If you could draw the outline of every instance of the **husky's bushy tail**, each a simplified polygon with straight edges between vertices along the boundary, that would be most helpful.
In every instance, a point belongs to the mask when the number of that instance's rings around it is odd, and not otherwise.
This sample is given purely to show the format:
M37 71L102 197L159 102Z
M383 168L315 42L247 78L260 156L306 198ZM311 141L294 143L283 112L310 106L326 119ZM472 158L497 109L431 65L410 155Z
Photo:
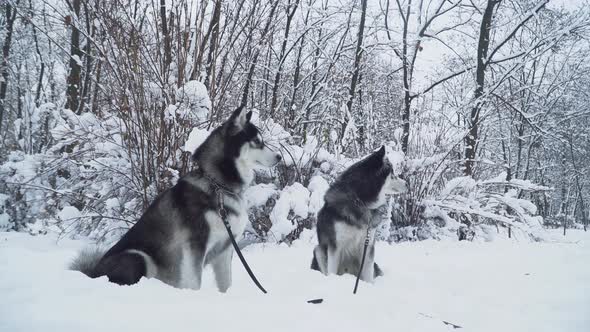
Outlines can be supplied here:
M130 249L123 252L112 254L105 257L108 252L100 248L85 248L79 252L78 256L72 260L69 266L69 270L79 271L91 278L97 278L103 276L107 276L110 282L116 283L120 285L129 285L137 283L143 276L154 276L156 269L154 264L150 259L151 265L148 267L146 260L150 258L144 253L138 250L134 250Z
M99 262L104 255L105 251L97 247L89 247L81 250L78 254L72 261L69 265L69 269L75 271L79 271L91 278L95 278L98 277L96 267Z

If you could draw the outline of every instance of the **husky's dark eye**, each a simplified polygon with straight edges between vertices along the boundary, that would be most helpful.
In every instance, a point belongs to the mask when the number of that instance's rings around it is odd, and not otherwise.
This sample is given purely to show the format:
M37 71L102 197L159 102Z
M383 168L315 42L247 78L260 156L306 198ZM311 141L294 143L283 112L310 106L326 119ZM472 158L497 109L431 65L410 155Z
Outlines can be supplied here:
M258 135L252 139L252 144L256 147L262 147L264 144L260 136Z

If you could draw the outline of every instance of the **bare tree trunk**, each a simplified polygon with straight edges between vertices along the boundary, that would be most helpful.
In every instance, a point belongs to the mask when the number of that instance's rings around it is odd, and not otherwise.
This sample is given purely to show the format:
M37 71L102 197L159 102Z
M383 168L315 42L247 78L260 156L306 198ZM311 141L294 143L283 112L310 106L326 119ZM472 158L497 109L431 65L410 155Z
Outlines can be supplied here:
M164 40L164 68L163 73L167 72L172 61L171 37L166 16L166 0L160 0L160 17L162 32Z
M293 89L290 101L286 111L287 113L285 127L290 130L294 129L295 125L296 112L295 111L295 102L299 86L301 71L301 59L305 43L305 34L301 39L297 54L294 72L293 83ZM304 26L308 24L310 10L308 9L304 22ZM306 139L304 136L304 140Z
M585 204L583 196L583 192L581 182L580 184L579 177L580 171L576 162L573 147L573 138L570 132L569 139L569 145L572 162L573 167L574 167L576 187L577 187L580 206L584 228L586 232L587 218ZM575 212L574 215L575 217Z
M195 37L195 42L199 46L195 48L193 67L191 73L189 77L190 80L195 80L199 78L205 46L213 29L213 21L210 23L207 31L199 44L198 33ZM200 15L196 15L197 19L199 23L194 25L197 27L197 31L201 31L203 25L204 19L206 12L208 1L203 1L201 4L200 20L198 19Z
M501 0L488 0L487 5L484 11L480 28L477 55L476 80L476 88L474 94L474 100L475 104L471 111L469 132L466 138L465 157L465 175L469 176L473 176L473 169L479 135L479 124L480 112L483 106L483 102L481 98L483 94L485 81L485 72L487 67L486 60L490 41L489 39L494 10Z
M17 101L17 119L21 119L22 123L26 123L24 118L23 111L22 98L21 79L21 75L22 63L18 63L16 67L16 79ZM26 130L26 126L20 126L18 133L18 137L19 142L24 137L23 130ZM28 146L29 145L25 144L24 148L24 152L28 152ZM28 140L25 140L25 143L29 143Z
M353 68L353 74L351 80L347 101L346 106L349 115L352 117L352 106L359 78L360 68L360 63L362 59L363 47L363 41L367 4L367 0L361 0L361 18L357 38L357 43L355 53L355 58ZM358 127L359 133L358 132L361 151L364 147L364 124L361 123ZM346 127L346 123L343 123L341 136L343 135ZM362 119L362 107L359 110L359 115Z
M32 30L33 39L35 44L35 49L41 63L39 77L35 97L35 103L36 107L40 107L40 97L44 75L45 69L45 63L41 52L39 46L37 35L37 29L35 25L31 24ZM32 0L29 1L29 6L31 14L29 15L33 15L34 11L33 9Z
M566 235L567 221L567 214L568 206L567 208L569 197L566 198L567 194L566 181L566 170L565 166L566 162L566 159L565 152L562 157L562 163L561 167L562 169L562 177L561 200L560 212L562 216L563 220L562 222L563 224L563 233L564 237Z
M300 0L296 0L292 5L291 0L289 2L286 10L287 12L287 18L285 30L278 60L279 60L278 67L276 71L274 79L273 86L269 116L273 116L275 112L277 104L278 90L282 72L283 65L286 57L286 51L289 34L292 21L298 7Z
M319 86L318 74L317 71L319 59L321 54L321 50L319 44L319 40L321 40L323 31L321 27L318 30L318 43L315 49L313 57L312 69L311 70L312 74L311 79L311 87L310 96L313 98L320 87ZM311 103L312 102L308 102L304 110L304 117L305 123L304 121L303 126L302 133L305 139L308 133L308 121L310 117L312 108Z
M264 82L270 82L271 72L270 68L271 68L272 59L274 54L272 47L267 47L266 52L264 66L261 70L262 71L261 75ZM258 99L264 103L263 108L268 110L269 106L269 84L263 84L259 92L260 95ZM274 37L271 33L269 36L269 45L273 45ZM264 112L263 115L265 117L267 116L268 112Z
M238 28L238 23L242 15L246 17L252 17L251 13L255 10L255 6L252 6L251 12L242 13L246 10L242 10L245 2L245 0L239 0L239 1L232 17L233 23L229 30L228 42L223 44L223 54L220 65L218 69L219 75L216 75L216 82L211 84L213 84L219 89L219 93L215 90L215 98L210 98L213 104L212 109L215 110L220 109L217 105L222 101L227 90L226 89L232 78L239 63L235 61L230 67L230 74L227 76L223 75L232 50L234 50L234 46L239 39L239 36L245 31L246 27L244 26ZM211 113L211 119L215 116L219 116L221 112L215 111ZM240 55L241 56L246 53L242 48Z
M96 66L95 87L92 99L91 113L96 114L98 110L98 101L99 87L101 76L102 66L102 62L103 61L99 60Z
M41 63L40 68L39 77L37 83L37 85L34 102L36 107L39 107L41 103L40 99L44 76L46 66L40 49L37 34L37 28L35 25L31 24L33 38L35 45L35 49ZM48 127L49 127L49 117L45 117L43 129L41 133L39 133L40 138L37 150L35 152L39 154L48 142L50 135ZM31 19L34 12L32 1L33 0L29 0L29 4ZM42 14L45 15L44 9Z
M66 96L67 98L65 108L69 109L79 114L79 98L81 70L81 60L82 52L80 48L80 32L78 27L81 2L81 0L73 0L72 3L74 16L71 20L72 32L70 42L70 54L69 65L70 71L67 80L67 87Z
M256 48L255 52L250 65L247 76L244 89L242 93L242 96L240 104L241 106L245 106L247 104L248 96L250 89L251 82L253 78L254 73L261 50L261 48ZM268 33L270 30L276 9L279 3L279 0L275 0L275 1L271 8L267 21L263 30L261 36L260 42L264 42ZM252 36L248 37L251 38Z
M407 36L408 32L408 27L411 5L411 0L407 3L407 10L405 15L402 14L403 23L402 52L403 81L404 91L403 107L402 120L403 124L402 145L402 150L404 154L408 153L409 142L410 120L411 105L412 99L410 93L410 77L411 75L408 60L408 40ZM401 7L398 0L398 5L401 14Z
M214 99L214 93L215 85L214 87L216 81L214 76L215 72L215 52L217 51L217 47L219 32L219 26L221 7L221 0L217 0L215 6L213 15L211 23L212 27L212 32L211 36L210 41L209 51L206 64L206 75L204 84L207 88L209 92L211 99Z
M517 141L517 159L515 171L516 173L516 178L520 178L520 171L522 163L522 158L523 142L525 138L524 136L525 126L525 122L523 118L522 114L520 114L520 124L517 125L517 134L518 132Z
M0 71L2 76L2 80L0 83L0 133L2 129L3 120L5 112L5 102L7 91L9 73L8 66L8 57L9 59L13 29L17 11L10 2L6 2L5 9L6 23L5 27L6 31L2 52L2 61L0 65ZM15 3L18 4L18 1Z
M91 78L92 66L91 45L95 34L94 27L94 23L91 23L91 14L88 7L87 2L85 2L84 7L86 22L86 29L87 33L86 44L84 48L85 58L85 67L84 81L82 93L80 97L80 103L78 113L82 113L84 109L85 105L89 103L89 92L91 88L92 84Z
M511 165L510 160L504 139L502 137L501 142L501 143L503 154L503 159L506 171L506 176L505 180L506 182L510 182L511 181L513 176L512 173L512 169ZM507 225L508 229L508 237L511 238L511 225ZM509 187L505 185L504 192L505 193L509 192ZM508 213L511 213L511 209L510 207L506 207Z

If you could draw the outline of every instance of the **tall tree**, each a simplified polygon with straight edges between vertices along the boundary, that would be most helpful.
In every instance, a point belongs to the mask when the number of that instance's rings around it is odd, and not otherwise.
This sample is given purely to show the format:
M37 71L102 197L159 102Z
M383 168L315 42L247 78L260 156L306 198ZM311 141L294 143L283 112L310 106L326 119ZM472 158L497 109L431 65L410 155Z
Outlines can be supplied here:
M367 4L367 0L361 0L361 17L357 37L357 41L352 75L346 103L347 112L352 118L352 106L360 74L360 65L364 49L363 48L363 39L364 35ZM363 149L364 141L364 125L360 123L358 135L361 150ZM346 122L343 123L342 134L345 132ZM362 120L362 107L360 107L360 112L359 116Z
M476 154L476 146L478 137L480 113L483 105L481 98L483 94L485 81L485 73L487 65L487 57L490 41L490 32L495 8L502 0L488 0L482 18L479 35L477 53L476 82L476 86L474 94L474 98L475 104L471 110L469 128L469 132L466 138L465 157L465 175L472 176L473 172L473 167Z
M418 52L422 50L423 39L430 38L440 41L448 47L447 43L441 41L439 34L452 30L463 25L463 21L455 22L451 20L444 26L440 27L438 31L430 32L431 26L436 19L450 12L461 5L461 0L453 2L445 0L430 0L426 2L422 0L415 4L409 0L404 4L402 0L395 0L400 18L402 23L401 30L402 39L398 42L394 42L389 25L389 20L390 0L386 0L385 7L384 22L388 40L392 43L393 49L396 55L401 61L402 80L403 86L402 113L403 131L401 149L407 155L409 148L411 106L414 100L421 95L429 91L438 85L467 71L453 73L433 83L422 92L412 92L416 60L418 56ZM417 26L417 33L413 36L410 30L415 23ZM429 13L430 7L434 9ZM401 44L401 48L397 47Z
M483 13L478 42L476 74L476 85L473 98L475 105L471 108L470 117L468 120L469 130L465 140L465 161L464 174L468 176L473 176L473 170L478 146L480 123L480 113L486 101L482 98L484 96L485 74L490 64L521 57L533 50L548 44L550 39L555 44L566 32L557 32L556 35L551 34L547 40L537 41L529 46L529 51L521 51L502 60L494 61L494 57L518 32L532 18L550 1L548 0L542 0L535 5L518 23L510 32L510 33L497 44L488 55L488 51L490 44L490 32L495 8L503 0L488 0L486 7ZM498 85L509 76L510 69L494 85ZM524 61L522 61L512 66L512 70L522 66Z
M300 0L294 0L294 4L289 0L286 10L287 14L287 20L278 60L279 61L277 69L275 75L273 85L272 95L270 109L270 116L274 115L277 105L278 91L284 63L287 55L287 44L291 27L292 21L298 7Z
M0 71L2 76L2 80L0 83L0 134L2 127L3 119L5 115L5 104L8 84L9 72L8 68L9 64L8 59L9 59L12 36L17 12L16 6L11 3L11 1L7 1L5 4L6 33L2 50L2 61L0 65ZM18 0L14 4L18 6Z
M65 108L80 114L81 110L79 110L81 81L82 51L80 48L80 31L78 25L80 16L81 0L73 0L71 4L72 13L74 17L70 17L70 23L72 30L70 40L69 74L67 78L66 103Z
M214 11L211 23L212 30L212 34L210 40L209 51L206 64L206 75L204 83L210 93L211 99L215 99L215 54L217 51L217 47L219 35L220 16L221 10L221 0L217 0L215 4Z
M262 51L262 47L255 47L251 62L249 67L247 76L244 88L242 94L240 105L243 106L247 105L248 96L256 67L257 65L258 59ZM266 40L268 34L271 30L272 25L277 7L281 0L275 0L272 6L266 22L260 36L260 43L264 43ZM254 37L252 31L249 36L249 43L253 43L256 41L250 40Z
M167 19L166 10L166 0L160 0L160 20L163 38L164 40L163 47L164 57L163 68L163 72L167 72L169 68L172 61L171 33Z

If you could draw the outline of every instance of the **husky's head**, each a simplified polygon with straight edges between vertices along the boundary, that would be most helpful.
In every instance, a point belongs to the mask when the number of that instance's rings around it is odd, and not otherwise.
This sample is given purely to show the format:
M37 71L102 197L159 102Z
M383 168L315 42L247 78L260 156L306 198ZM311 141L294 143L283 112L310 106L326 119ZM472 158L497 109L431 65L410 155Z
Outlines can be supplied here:
M381 190L387 195L391 195L405 193L407 190L407 186L405 181L397 176L395 174L391 163L385 155L384 147L382 146L380 150L375 153L382 155L384 165L388 165L389 171L389 175L386 179L384 184Z
M236 186L249 184L253 176L253 168L258 164L269 167L275 165L281 160L281 156L267 147L257 127L251 123L252 112L245 112L244 107L240 106L232 114L222 125L214 130L205 141L197 149L193 155L193 159L207 173L228 185Z
M354 193L356 197L369 207L374 208L381 206L386 202L385 196L387 195L403 193L407 190L405 181L396 176L394 173L392 165L386 156L384 145L379 150L353 165L343 173L333 186L335 191L349 191ZM332 192L332 194L339 195L336 193Z

